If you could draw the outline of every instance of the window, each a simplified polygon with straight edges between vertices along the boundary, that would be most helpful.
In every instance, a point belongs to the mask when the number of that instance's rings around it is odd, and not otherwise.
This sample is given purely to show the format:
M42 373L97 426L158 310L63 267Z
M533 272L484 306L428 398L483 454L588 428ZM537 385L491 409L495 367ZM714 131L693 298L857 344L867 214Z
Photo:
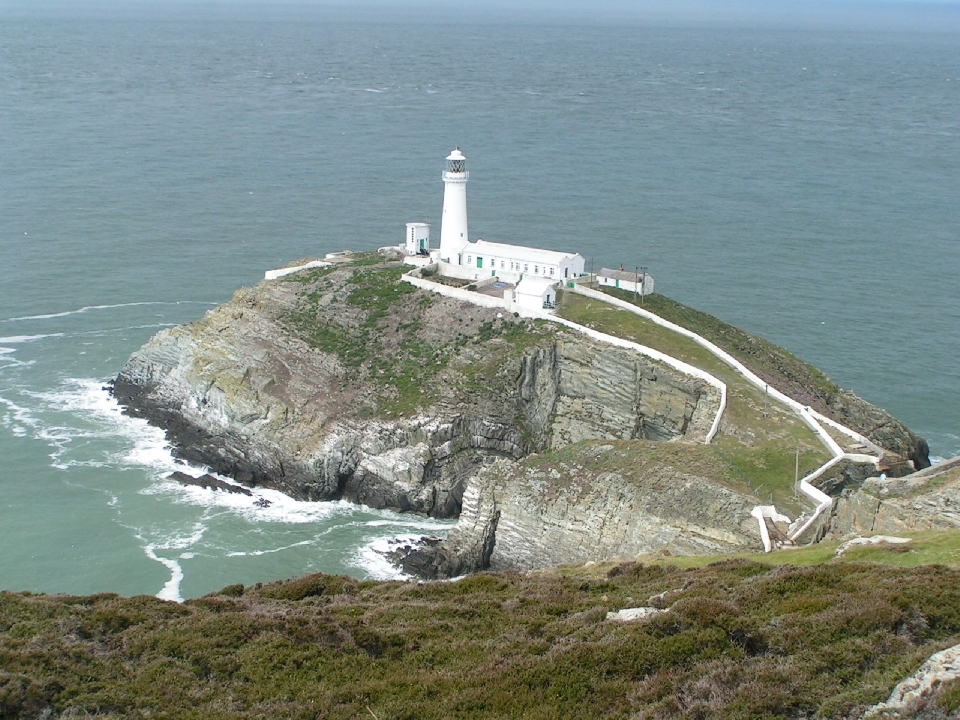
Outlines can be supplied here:
M500 268L503 269L505 268L505 261L501 260L500 263Z
M473 256L469 255L467 257L467 265L472 264L472 257Z
M529 268L528 264L524 264L523 269L524 272L528 272L528 268Z
M535 266L534 274L539 274L539 266Z
M550 277L551 276L553 276L555 272L555 268L551 267L549 270Z

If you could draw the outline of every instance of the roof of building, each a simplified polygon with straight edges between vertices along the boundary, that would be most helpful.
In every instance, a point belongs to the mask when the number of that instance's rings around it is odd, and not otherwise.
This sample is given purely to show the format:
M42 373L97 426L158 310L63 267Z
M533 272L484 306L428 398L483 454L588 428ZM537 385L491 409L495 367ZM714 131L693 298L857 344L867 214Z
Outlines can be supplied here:
M565 259L576 257L579 253L564 252L534 248L525 246L490 242L480 239L465 246L463 252L470 252L481 255L487 254L517 260L545 264L558 264Z
M637 282L638 280L638 273L620 269L602 268L598 274L599 276L617 280L632 282ZM639 274L641 277L644 273L639 273Z
M547 278L531 276L524 276L517 286L515 292L519 294L542 296L549 288L557 283L557 280Z

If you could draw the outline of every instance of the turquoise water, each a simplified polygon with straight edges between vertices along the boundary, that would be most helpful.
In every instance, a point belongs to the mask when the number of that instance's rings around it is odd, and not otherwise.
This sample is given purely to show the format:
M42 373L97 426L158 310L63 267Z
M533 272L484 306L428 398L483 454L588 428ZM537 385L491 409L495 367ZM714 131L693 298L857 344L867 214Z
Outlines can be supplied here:
M345 22L311 10L293 19L248 8L241 14L224 7L213 17L153 9L149 15L59 17L0 12L0 529L0 587L55 592L117 591L189 598L235 582L265 581L316 570L387 578L395 573L378 554L393 538L443 532L450 524L336 503L299 503L265 492L271 507L162 481L174 464L159 432L121 414L102 388L132 352L162 327L189 321L274 267L334 250L400 243L405 221L430 220L439 236L442 158L457 144L468 156L470 227L474 237L579 250L594 265L648 266L662 292L769 338L821 367L842 385L886 408L929 439L935 456L960 455L960 95L960 57L957 34L671 27Z

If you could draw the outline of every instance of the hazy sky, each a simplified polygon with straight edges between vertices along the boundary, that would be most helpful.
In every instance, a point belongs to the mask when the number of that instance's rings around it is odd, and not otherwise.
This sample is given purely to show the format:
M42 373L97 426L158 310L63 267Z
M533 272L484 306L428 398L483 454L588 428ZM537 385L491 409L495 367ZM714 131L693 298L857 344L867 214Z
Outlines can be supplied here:
M505 23L526 22L674 24L897 29L960 32L960 0L295 0L86 0L0 0L0 10L20 14L64 14L73 15L147 12L208 15L299 15L371 21L457 22L462 21Z

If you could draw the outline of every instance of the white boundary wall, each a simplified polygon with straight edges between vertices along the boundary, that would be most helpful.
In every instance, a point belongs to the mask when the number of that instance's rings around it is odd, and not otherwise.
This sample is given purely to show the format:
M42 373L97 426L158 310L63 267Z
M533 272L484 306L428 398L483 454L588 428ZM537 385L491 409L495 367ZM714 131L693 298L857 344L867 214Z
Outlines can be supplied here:
M312 268L330 266L332 263L319 260L315 260L298 266L266 271L264 275L264 280L273 280L302 270Z
M833 499L810 483L844 459L856 462L879 464L880 456L846 453L820 423L822 422L882 455L882 450L862 435L812 410L770 386L731 355L703 337L642 308L606 294L577 284L567 290L626 310L693 340L731 367L748 382L765 391L771 397L795 411L828 449L833 457L819 468L802 479L799 489L817 504L814 513L789 535L790 539L798 538L832 505ZM406 274L403 279L419 288L488 308L500 308L510 312L516 312L522 317L550 321L570 328L601 342L632 350L710 384L721 391L720 407L705 441L708 445L716 435L727 401L727 387L721 380L701 369L683 362L652 348L599 332L543 311L522 307L505 299L488 296L434 282ZM766 518L787 523L790 519L778 512L774 506L756 506L751 513L758 521L761 538L765 551L770 552L773 547L766 525Z
M438 283L406 274L403 279L419 288L488 308L500 308L512 313L517 312L521 317L544 320L565 326L598 341L633 351L669 366L678 371L706 382L720 391L720 406L704 442L709 444L715 436L727 402L727 389L725 383L709 373L652 348L594 330L544 311L524 307L501 298L488 296Z
M790 540L799 537L832 505L833 499L809 483L818 478L844 458L854 462L871 462L877 466L884 451L862 435L810 409L769 385L728 353L701 336L642 308L606 294L577 284L568 290L627 310L661 326L670 329L695 341L728 365L750 383L766 392L773 398L793 409L817 435L834 457L800 481L800 489L818 505L811 517L790 534ZM820 421L877 452L878 456L846 453L822 426ZM752 513L758 520L765 551L769 552L772 548L764 517L773 517L764 511L773 506L757 506Z

